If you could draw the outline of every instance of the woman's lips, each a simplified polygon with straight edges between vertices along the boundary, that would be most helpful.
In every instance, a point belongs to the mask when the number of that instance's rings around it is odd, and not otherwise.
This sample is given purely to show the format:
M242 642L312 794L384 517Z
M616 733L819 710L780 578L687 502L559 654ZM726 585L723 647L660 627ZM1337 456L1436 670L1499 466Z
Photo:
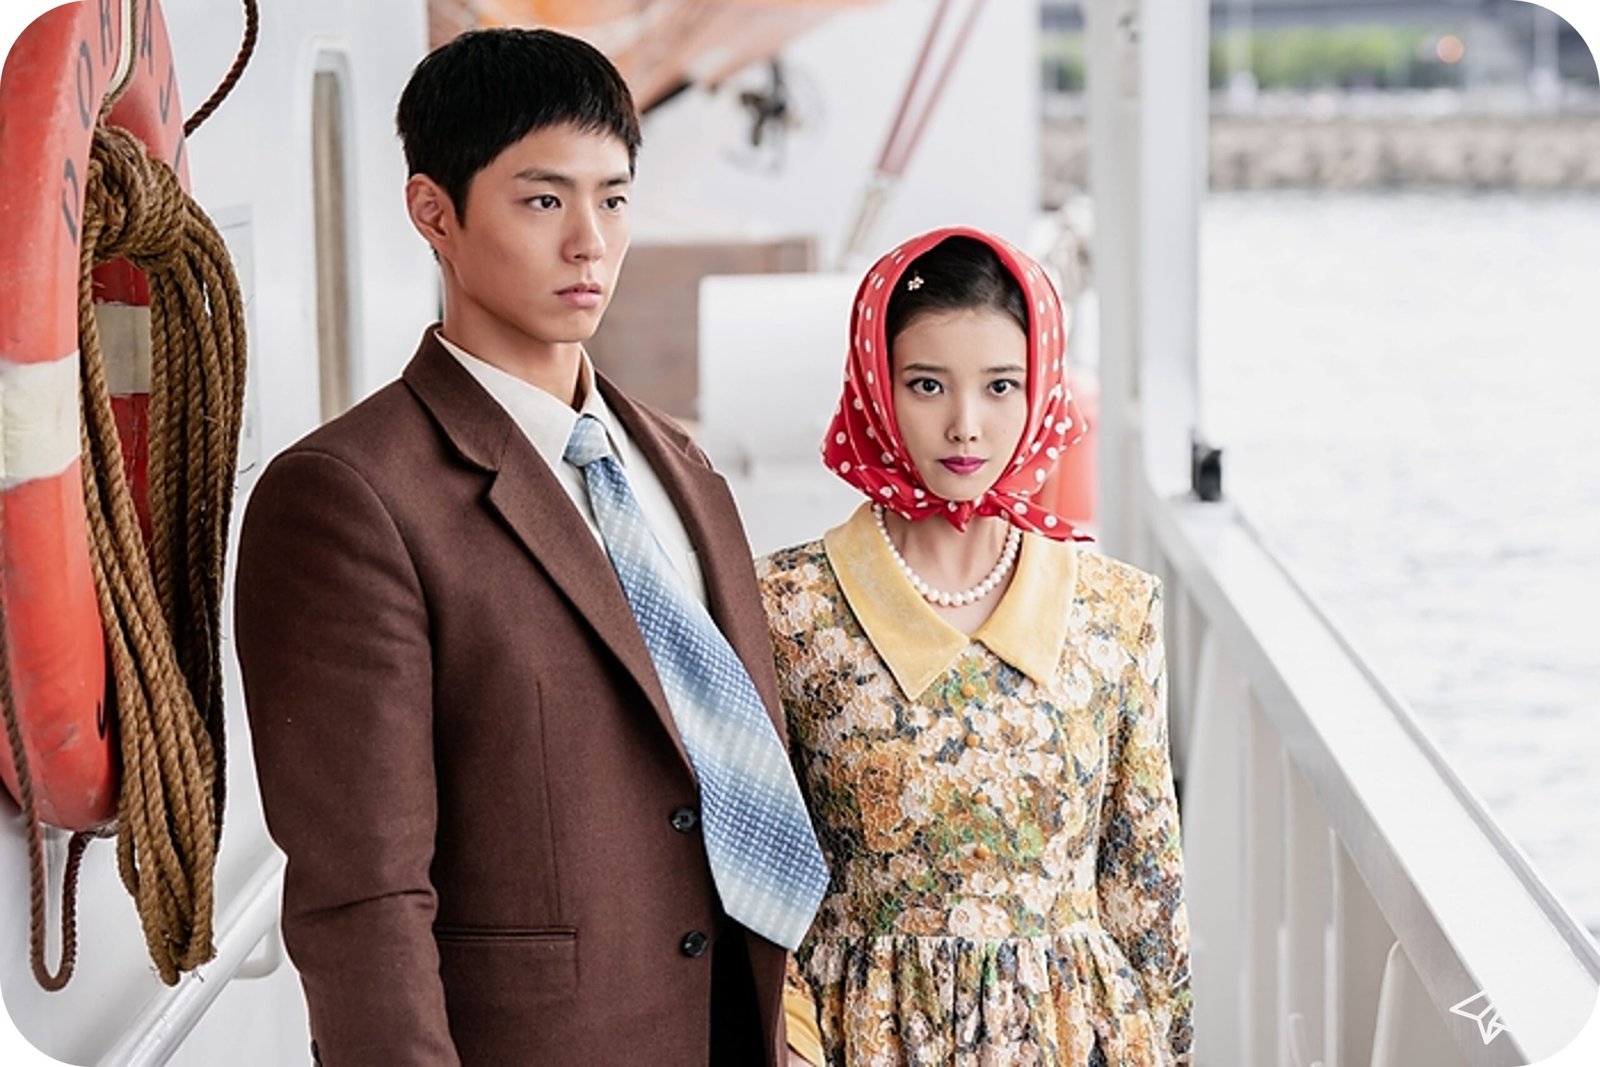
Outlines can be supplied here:
M975 457L950 457L939 460L943 465L954 473L960 475L970 475L982 467L986 461Z

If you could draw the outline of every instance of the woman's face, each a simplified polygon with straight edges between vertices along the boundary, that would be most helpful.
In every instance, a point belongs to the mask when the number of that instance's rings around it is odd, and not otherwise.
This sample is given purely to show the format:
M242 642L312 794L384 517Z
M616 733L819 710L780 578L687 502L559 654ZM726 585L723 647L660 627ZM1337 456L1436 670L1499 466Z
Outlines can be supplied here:
M891 369L894 376L894 410L902 441L926 487L949 501L975 501L999 479L1018 446L1027 422L1027 336L1008 314L989 308L924 313L912 319L892 341Z

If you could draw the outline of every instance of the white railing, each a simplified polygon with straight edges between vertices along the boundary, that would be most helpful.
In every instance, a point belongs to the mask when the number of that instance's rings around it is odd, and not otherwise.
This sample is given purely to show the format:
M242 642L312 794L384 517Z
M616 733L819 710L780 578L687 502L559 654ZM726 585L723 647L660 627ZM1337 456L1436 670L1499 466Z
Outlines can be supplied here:
M1136 561L1163 576L1166 591L1170 708L1180 786L1194 949L1197 1063L1219 1067L1396 1067L1521 1064L1553 1054L1571 1041L1591 1014L1600 984L1600 951L1546 888L1417 726L1406 705L1383 685L1232 505L1163 498L1143 482L1131 547ZM1482 993L1468 1008L1507 1027L1499 1034L1450 1009Z
M177 984L153 997L112 1046L96 1060L96 1067L159 1067L169 1061L232 981L267 977L284 962L278 924L284 866L283 855L273 848L254 865L244 884L230 898L217 923L216 956L199 970L185 973Z
M1207 161L1205 69L1209 29L1204 5L1128 0L1085 0L1091 186L1095 209L1093 271L1100 308L1099 535L1108 550L1160 574L1165 580L1175 768L1179 774L1193 940L1197 1063L1205 1067L1437 1067L1523 1063L1559 1052L1590 1017L1600 983L1600 955L1423 735L1405 705L1381 683L1231 504L1205 504L1187 498L1191 438L1199 428L1199 227ZM1470 1007L1509 1029L1484 1036L1475 1020L1451 1010L1476 996Z

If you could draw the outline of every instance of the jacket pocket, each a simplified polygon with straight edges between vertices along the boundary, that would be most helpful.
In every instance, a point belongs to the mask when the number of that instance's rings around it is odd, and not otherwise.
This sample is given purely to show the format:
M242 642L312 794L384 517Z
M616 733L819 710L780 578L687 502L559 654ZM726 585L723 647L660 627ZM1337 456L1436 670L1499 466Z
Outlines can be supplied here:
M577 931L569 927L516 928L496 927L436 926L434 932L440 956L440 972L453 1025L459 1013L475 1016L481 1012L518 1016L534 1005L547 1005L569 1000L576 995L578 970Z
M577 930L571 927L518 927L457 925L439 924L432 927L435 938L438 942L519 941L576 942Z

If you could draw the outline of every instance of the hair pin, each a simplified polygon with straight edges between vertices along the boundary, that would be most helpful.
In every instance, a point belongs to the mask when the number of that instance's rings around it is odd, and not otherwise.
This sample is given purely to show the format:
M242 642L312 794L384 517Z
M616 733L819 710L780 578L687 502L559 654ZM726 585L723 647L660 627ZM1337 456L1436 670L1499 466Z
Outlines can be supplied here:
M906 282L906 290L913 291L920 289L925 283L921 275L914 273L910 279Z

